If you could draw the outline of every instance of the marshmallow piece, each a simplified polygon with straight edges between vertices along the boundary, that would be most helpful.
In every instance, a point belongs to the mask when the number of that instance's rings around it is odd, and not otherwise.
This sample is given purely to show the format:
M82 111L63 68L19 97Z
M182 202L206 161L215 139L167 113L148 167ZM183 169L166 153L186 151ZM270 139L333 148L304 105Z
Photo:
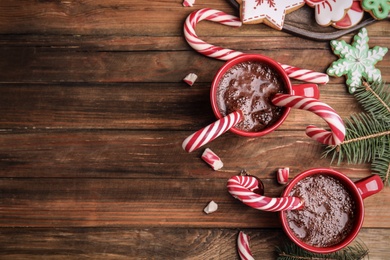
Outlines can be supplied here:
M277 180L279 184L283 184L283 185L287 183L288 182L289 174L289 169L287 166L286 168L282 168L278 169L277 174Z
M213 213L213 212L217 211L218 207L218 206L214 201L210 201L208 205L204 208L204 212L207 214Z
M195 73L190 73L182 80L185 82L189 85L192 86L194 84L198 77Z
M195 1L196 0L184 0L182 4L183 4L184 7L192 7L194 5Z
M216 171L222 168L223 167L223 163L221 160L211 149L207 148L206 148L201 157L204 161L208 164Z

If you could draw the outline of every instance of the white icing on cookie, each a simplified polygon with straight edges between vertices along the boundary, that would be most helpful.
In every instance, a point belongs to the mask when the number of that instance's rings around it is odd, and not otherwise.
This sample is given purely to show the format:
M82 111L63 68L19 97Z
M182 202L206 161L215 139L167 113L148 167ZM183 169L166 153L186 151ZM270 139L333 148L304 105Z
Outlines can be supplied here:
M288 13L294 10L299 8L304 5L304 0L242 0L241 9L241 18L243 23L259 23L263 22L270 26L275 28L281 30L283 26L286 13Z
M305 0L306 3L311 7L315 8L315 18L317 23L322 26L327 26L335 22L339 21L344 17L346 13L352 6L353 0Z
M358 24L362 19L364 15L364 11L361 6L360 1L361 0L353 0L353 3L350 9L348 10L346 15L341 20L337 22L332 24L333 27L340 29L345 29L350 28Z

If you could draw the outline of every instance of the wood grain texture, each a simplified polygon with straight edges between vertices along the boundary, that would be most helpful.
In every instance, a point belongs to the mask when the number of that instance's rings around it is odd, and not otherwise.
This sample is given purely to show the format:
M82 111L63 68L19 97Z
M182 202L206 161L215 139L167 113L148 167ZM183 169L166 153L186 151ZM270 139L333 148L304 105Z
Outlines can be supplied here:
M224 62L205 57L192 50L183 37L183 22L192 11L207 7L238 15L236 10L224 0L198 1L193 8L184 8L181 1L162 0L149 2L112 0L13 1L5 0L0 3L0 259L237 259L236 240L239 229L251 235L251 247L256 259L275 259L274 249L287 239L282 230L276 213L262 212L249 208L228 194L225 184L229 178L243 169L263 179L268 196L278 196L284 187L276 183L275 173L278 168L290 166L292 177L307 169L317 167L332 167L357 180L371 174L370 164L351 165L344 162L338 165L321 156L325 147L305 136L304 129L310 123L326 127L326 122L309 112L293 110L282 126L273 133L261 138L245 138L226 133L208 145L225 162L222 171L214 171L200 158L203 148L187 154L181 147L182 141L190 134L215 120L209 101L209 89L214 75ZM274 30L262 24L235 28L205 21L198 24L196 31L202 39L213 44L250 53L261 53L283 63L322 72L337 58L330 49L329 43L313 41ZM380 194L366 199L366 218L358 238L370 248L370 259L386 259L390 253L387 245L390 229L388 221L377 221L389 219L390 191L387 186ZM331 78L329 84L320 86L321 100L329 104L344 118L362 109L353 97L347 93L345 78ZM388 47L390 28L388 20L368 25L369 44ZM377 64L385 81L390 81L390 60L388 55ZM211 199L219 204L218 212L207 215L202 210ZM192 71L200 77L191 88L181 80ZM347 34L341 38L349 43L354 34Z
M191 71L197 73L201 82L211 82L218 69L223 65L223 61L218 61L199 55L194 55L193 51L179 52L83 52L69 50L56 52L48 48L21 47L15 48L5 47L0 49L0 54L3 58L0 62L0 73L1 83L41 83L84 82L96 83L129 82L157 82L161 83L172 82L179 82ZM338 58L327 50L307 49L292 49L288 52L281 52L277 50L261 51L260 53L279 61L280 63L321 72L325 71L330 64ZM390 62L387 58L380 62L380 68L386 81L390 71ZM345 82L345 77L333 78L330 83L340 83ZM259 51L252 50L247 53L259 53ZM321 57L321 62L311 57ZM207 64L207 70L200 69Z
M147 6L142 2L108 0L90 1L81 0L73 1L43 1L33 2L25 0L18 1L6 0L0 4L0 32L4 34L51 34L96 35L114 34L131 35L161 35L166 36L181 35L183 20L193 11L202 8L211 8L219 10L238 16L238 11L226 1L216 0L206 1L199 1L193 8L183 8L182 1L155 1ZM288 33L282 33L262 24L258 25L245 25L240 28L240 33L247 35L279 36ZM228 36L236 35L237 31L225 26L212 26L208 32L209 36L223 32ZM379 36L390 30L383 25L384 21L382 25L374 24L370 25L372 36Z
M62 177L141 178L145 177L172 178L214 178L219 177L228 178L244 169L256 175L274 180L274 172L281 167L290 167L292 177L308 168L321 167L334 167L354 178L360 178L366 176L369 172L369 165L365 164L352 166L344 163L339 166L335 164L331 165L330 158L322 158L323 148L320 144L306 137L303 131L277 131L264 137L255 139L244 138L228 133L206 146L218 153L224 163L223 171L215 172L200 159L204 147L189 154L182 149L181 144L190 132L174 131L100 131L67 131L61 130L55 131L31 130L31 133L13 133L3 134L0 143L0 170L0 177Z
M259 259L276 259L275 248L288 241L283 232L277 229L213 229L201 228L197 229L185 228L149 228L145 229L127 228L56 228L52 229L44 228L23 229L19 228L0 228L0 240L2 249L0 255L2 259L41 259L44 255L45 259L72 259L90 257L94 259L184 259L239 259L236 250L236 241L238 233L241 230L250 236L250 246L253 256ZM386 240L380 238L390 238L390 232L386 230L362 229L357 239L361 244L363 240L370 251L370 259L385 259L381 256L390 254ZM161 239L163 237L168 239Z
M221 178L212 178L208 175L203 175L204 178L178 179L143 178L135 179L109 179L75 178L71 179L61 178L2 179L1 186L4 205L0 207L2 214L0 222L1 227L62 227L102 227L106 226L147 227L174 227L257 228L281 227L277 213L260 211L248 207L232 197L227 191L226 186L227 179ZM378 219L389 219L390 213L383 205L390 202L389 188L380 192L381 200L371 197L365 199L365 218L363 226L371 228L390 228L389 223L385 221L378 222ZM274 180L263 179L267 196L275 197L281 194L283 187L276 184ZM218 203L218 211L207 216L203 210L211 199Z
M0 130L12 129L13 131L27 129L116 129L141 130L153 129L176 130L190 130L194 131L214 121L215 117L212 111L210 101L210 82L204 83L198 82L191 88L183 82L163 83L127 83L113 84L105 83L85 84L79 83L59 84L4 84L0 90L0 101L3 105ZM322 101L332 106L344 118L361 109L352 95L345 95L346 87L342 84L329 84L320 87ZM317 124L325 126L325 122L314 114L306 111L293 109L280 129L291 129L304 131L308 123Z

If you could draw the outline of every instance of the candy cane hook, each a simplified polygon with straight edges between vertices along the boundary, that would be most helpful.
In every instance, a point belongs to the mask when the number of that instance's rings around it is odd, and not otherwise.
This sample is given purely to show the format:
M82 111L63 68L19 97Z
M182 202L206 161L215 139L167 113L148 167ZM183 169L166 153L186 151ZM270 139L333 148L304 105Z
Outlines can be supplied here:
M198 37L195 31L196 26L200 21L205 20L216 22L227 26L238 27L242 26L242 23L238 17L227 14L221 11L208 8L204 8L193 12L186 18L184 25L184 35L186 40L191 47L198 52L208 57L227 61L244 53L230 49L219 47L205 42ZM284 69L290 78L318 84L325 84L330 80L327 74L312 71L295 67L288 65L280 64Z
M331 130L330 131L310 125L306 128L306 134L310 137L317 141L327 145L337 145L343 142L345 135L345 127L341 117L337 114L335 110L328 105L316 99L299 96L290 95L286 94L276 94L272 101L276 106L288 107L301 109L313 112L314 113L324 119L328 124Z
M251 176L234 176L228 180L227 187L230 194L241 201L245 204L251 207L259 210L270 211L278 211L299 209L299 208L303 207L303 201L296 197L286 197L272 198L264 196L257 194L252 191L258 186L258 181L255 177Z

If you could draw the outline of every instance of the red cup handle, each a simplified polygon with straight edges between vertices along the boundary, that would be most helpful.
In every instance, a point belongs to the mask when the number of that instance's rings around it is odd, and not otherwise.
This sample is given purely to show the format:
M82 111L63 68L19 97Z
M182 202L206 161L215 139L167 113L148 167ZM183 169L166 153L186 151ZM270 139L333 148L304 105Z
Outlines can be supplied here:
M364 199L379 192L383 189L383 183L379 175L375 174L372 175L356 182L355 183L355 184L357 188L363 199Z
M298 84L292 86L292 90L293 90L291 94L300 96L312 98L319 99L320 95L320 92L317 84Z

